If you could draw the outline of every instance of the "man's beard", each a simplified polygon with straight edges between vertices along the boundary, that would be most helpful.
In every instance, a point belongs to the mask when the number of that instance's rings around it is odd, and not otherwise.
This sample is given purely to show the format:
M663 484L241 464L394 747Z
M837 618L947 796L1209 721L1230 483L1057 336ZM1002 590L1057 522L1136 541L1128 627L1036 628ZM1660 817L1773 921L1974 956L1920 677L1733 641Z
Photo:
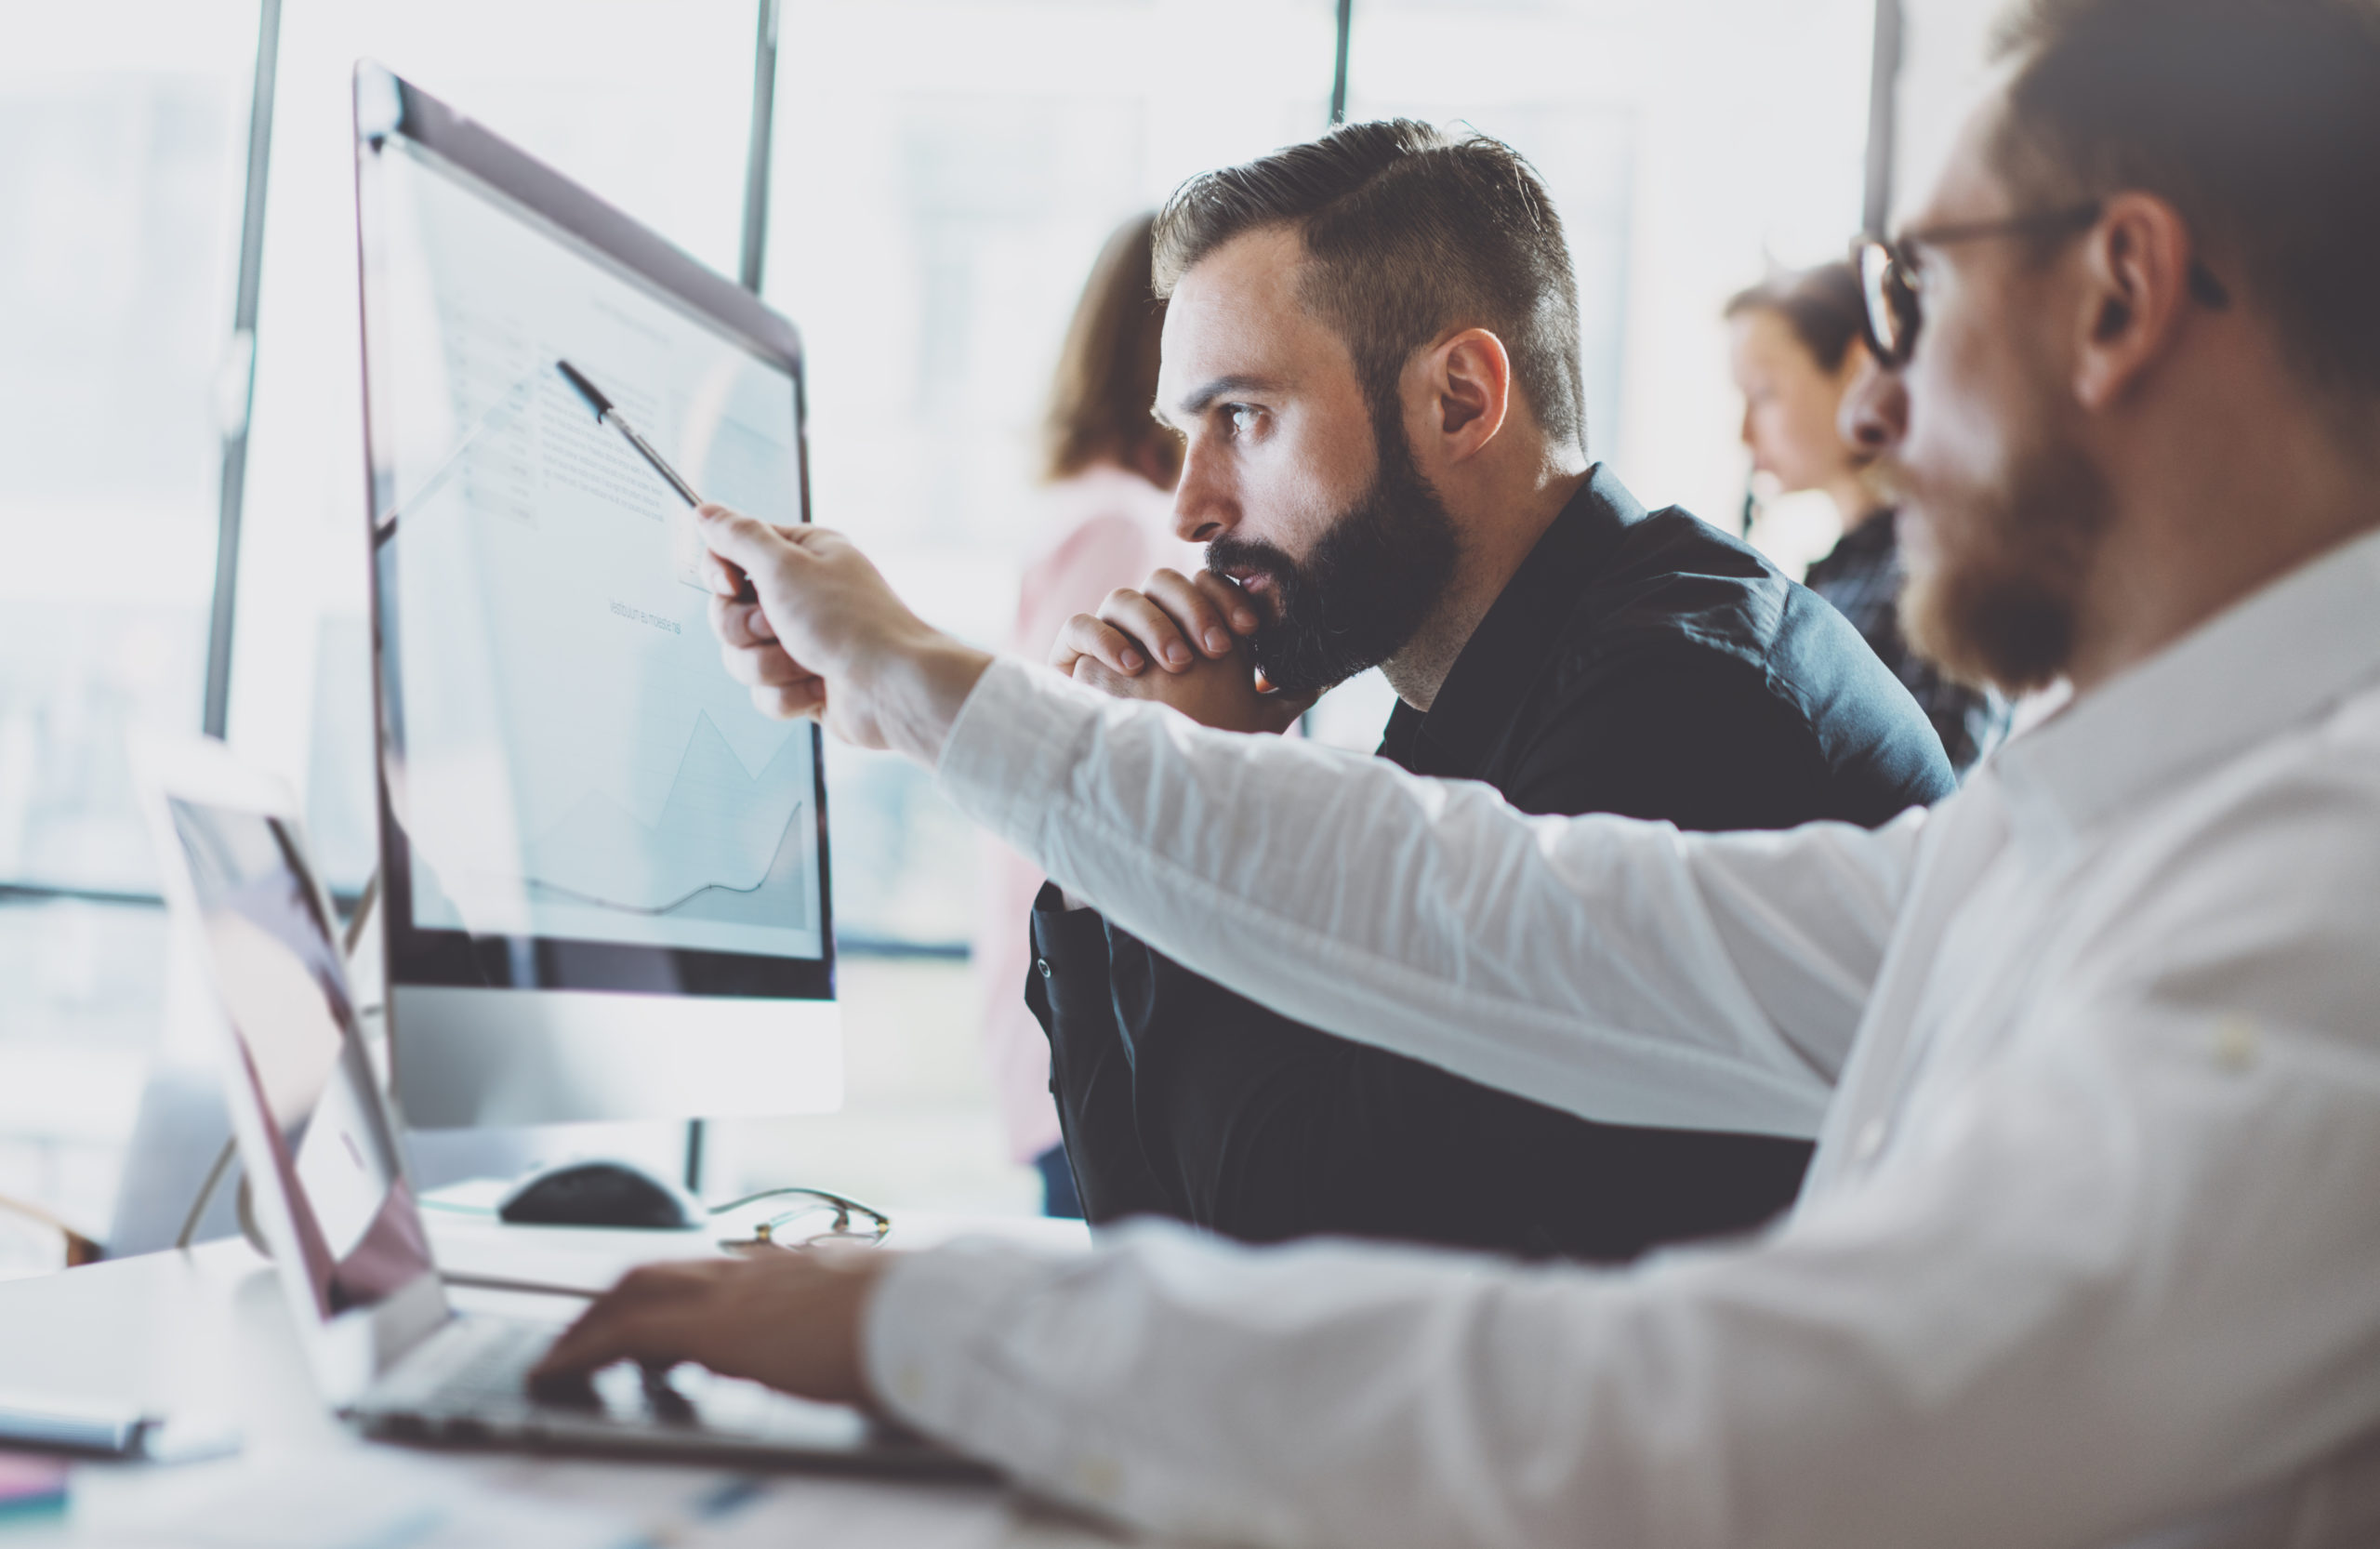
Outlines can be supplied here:
M1207 566L1218 575L1259 570L1271 578L1275 616L1261 623L1250 640L1258 666L1276 690L1299 695L1317 694L1386 660L1411 641L1451 583L1458 549L1455 524L1435 490L1415 467L1399 424L1375 414L1376 441L1381 449L1373 479L1365 492L1337 516L1302 564L1267 542L1220 536L1207 547Z
M2069 440L2046 435L2016 461L1996 487L1961 494L1959 514L1925 521L1935 553L1914 559L1898 600L1900 628L1911 647L1953 679L1977 686L1989 684L2013 695L2044 687L2069 669L2074 648L2082 591L2109 520L2111 498L2100 470Z

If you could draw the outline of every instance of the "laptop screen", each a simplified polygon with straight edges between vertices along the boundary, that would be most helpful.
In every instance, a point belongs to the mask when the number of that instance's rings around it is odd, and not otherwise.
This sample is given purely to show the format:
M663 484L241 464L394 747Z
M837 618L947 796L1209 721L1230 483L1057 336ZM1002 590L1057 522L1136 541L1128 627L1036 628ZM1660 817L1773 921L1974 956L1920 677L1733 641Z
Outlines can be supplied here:
M191 878L218 998L235 1036L237 1089L265 1118L265 1132L320 1318L375 1305L432 1268L426 1231L401 1172L397 1145L363 1043L338 945L295 837L280 821L258 813L171 798L167 803Z

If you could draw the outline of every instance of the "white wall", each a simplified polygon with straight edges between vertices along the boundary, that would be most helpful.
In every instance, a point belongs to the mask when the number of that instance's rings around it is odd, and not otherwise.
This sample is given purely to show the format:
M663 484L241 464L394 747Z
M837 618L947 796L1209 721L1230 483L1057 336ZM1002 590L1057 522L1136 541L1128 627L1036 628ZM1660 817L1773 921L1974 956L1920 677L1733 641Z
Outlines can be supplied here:
M1994 23L2003 7L2002 0L1904 0L1903 61L1897 94L1897 128L1892 216L1896 222L1905 220L1927 195L1963 121L1989 86L1993 73L1986 56Z

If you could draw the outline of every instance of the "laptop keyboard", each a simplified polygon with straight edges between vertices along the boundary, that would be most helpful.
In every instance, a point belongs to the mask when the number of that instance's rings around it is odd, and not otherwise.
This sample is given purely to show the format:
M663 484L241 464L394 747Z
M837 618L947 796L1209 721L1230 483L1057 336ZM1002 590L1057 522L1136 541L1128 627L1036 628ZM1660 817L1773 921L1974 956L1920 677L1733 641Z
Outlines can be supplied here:
M623 1363L596 1373L576 1392L530 1394L525 1377L560 1331L550 1325L476 1316L453 1320L390 1373L362 1409L368 1426L378 1434L407 1439L472 1442L614 1433L623 1436L664 1434L840 1450L855 1445L867 1431L866 1422L844 1407L813 1404L687 1366L667 1374Z
M455 1319L404 1360L374 1394L369 1407L375 1413L411 1413L437 1417L466 1413L486 1416L522 1412L540 1406L527 1392L526 1375L560 1331L549 1325L483 1317Z

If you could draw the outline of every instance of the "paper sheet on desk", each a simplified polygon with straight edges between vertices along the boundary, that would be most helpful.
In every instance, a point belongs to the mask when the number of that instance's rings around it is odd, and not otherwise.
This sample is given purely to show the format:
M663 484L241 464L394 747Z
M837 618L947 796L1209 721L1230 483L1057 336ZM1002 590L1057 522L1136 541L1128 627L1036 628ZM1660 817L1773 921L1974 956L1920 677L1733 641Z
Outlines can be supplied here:
M983 1486L878 1482L787 1474L744 1482L749 1496L669 1541L672 1549L777 1549L788 1545L892 1549L1109 1549L1144 1541L1115 1537L1079 1520L1041 1510L1008 1492Z
M348 1450L256 1456L240 1462L167 1470L85 1470L76 1479L71 1512L72 1541L141 1549L152 1545L262 1549L646 1549L665 1543L671 1549L1093 1549L1120 1542L1080 1522L1047 1515L994 1486L879 1481L800 1474L743 1476L674 1465L487 1454L423 1454L380 1446Z
M988 1485L871 1480L803 1473L743 1475L676 1466L488 1455L473 1461L483 1483L514 1500L545 1499L608 1511L623 1521L641 1521L653 1542L677 1549L782 1549L789 1544L816 1549L1091 1549L1107 1540L1045 1536L1025 1529L1010 1494Z
M126 1545L236 1546L240 1549L631 1549L653 1542L652 1523L645 1516L483 1480L468 1467L392 1450L375 1449L326 1455L287 1455L217 1465L126 1474L86 1470L75 1481L70 1520L76 1538Z

